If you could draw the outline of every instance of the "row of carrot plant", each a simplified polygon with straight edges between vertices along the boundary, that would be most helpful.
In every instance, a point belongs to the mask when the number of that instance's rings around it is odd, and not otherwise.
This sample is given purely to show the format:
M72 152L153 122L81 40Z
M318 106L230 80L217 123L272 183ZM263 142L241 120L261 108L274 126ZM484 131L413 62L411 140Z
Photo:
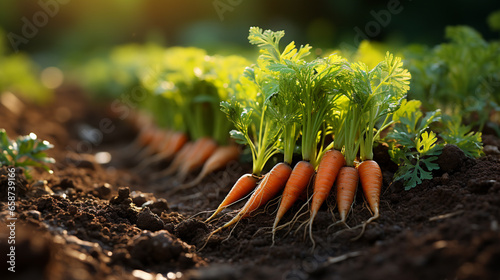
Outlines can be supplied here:
M206 175L239 158L242 146L251 152L253 171L241 176L207 222L212 219L224 209L251 194L236 216L212 233L231 226L251 214L282 192L273 228L273 234L290 223L280 225L281 220L289 209L301 198L305 198L310 214L306 223L312 240L312 224L320 208L334 188L340 224L345 224L359 183L373 216L359 226L364 229L367 224L379 217L379 201L383 183L381 169L374 160L374 144L384 142L390 147L390 156L400 167L394 180L403 179L407 190L432 177L432 171L440 167L435 162L444 144L456 144L470 157L481 156L481 133L471 131L471 126L464 126L461 119L443 113L437 108L424 105L425 113L422 112L422 102L414 99L407 102L411 75L403 64L403 59L388 52L384 55L372 48L374 56L364 57L361 52L371 48L370 43L364 42L356 54L347 59L337 52L319 57L312 56L310 45L297 47L293 41L284 47L279 44L285 33L252 27L248 37L251 44L257 46L260 54L255 62L240 56L208 55L203 49L175 47L165 49L152 45L132 45L116 48L107 60L98 59L90 62L85 70L91 84L122 80L112 85L116 93L128 92L133 98L134 90L144 91L147 97L135 99L133 114L123 114L140 130L134 145L142 161L135 169L139 172L162 160L168 160L170 165L152 177L174 176L178 183L169 190L174 192L198 185ZM407 48L409 69L423 67L416 55L433 56ZM459 26L455 31L464 36L474 31ZM281 163L269 167L271 159L282 159ZM458 45L450 48L463 48L461 40L454 39ZM427 87L419 86L415 92L423 92ZM491 43L491 48L498 52L498 45ZM117 105L114 112L126 112ZM422 86L429 81L416 81ZM190 174L194 179L187 181ZM301 161L295 160L300 154ZM99 71L104 75L94 75Z

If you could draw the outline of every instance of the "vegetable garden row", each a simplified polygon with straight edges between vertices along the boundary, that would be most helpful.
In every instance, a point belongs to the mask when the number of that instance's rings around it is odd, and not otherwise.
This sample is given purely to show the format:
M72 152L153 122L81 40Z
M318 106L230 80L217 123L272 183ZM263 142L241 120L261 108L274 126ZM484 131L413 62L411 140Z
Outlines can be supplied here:
M236 216L218 229L231 226L253 213L283 191L273 230L292 224L279 225L280 220L288 209L301 197L310 204L309 232L318 210L331 192L336 198L341 224L345 224L359 181L373 215L362 227L379 216L379 200L383 174L373 158L374 142L388 146L392 160L400 166L394 180L403 180L407 189L413 188L426 179L432 179L432 171L440 167L434 162L445 144L456 144L471 158L482 154L481 132L473 132L471 128L482 130L487 124L498 130L494 120L497 116L499 70L498 43L487 43L470 27L447 28L450 43L440 45L429 51L413 46L402 52L406 65L401 58L390 53L384 54L368 42L363 42L357 52L345 54L333 51L331 55L312 58L310 45L298 47L292 42L284 47L279 44L285 32L264 31L256 27L250 29L249 42L258 47L260 55L254 63L241 56L209 56L202 49L173 47L165 50L154 46L124 46L113 51L110 61L101 62L109 74L127 81L116 92L147 90L148 96L141 101L135 114L122 111L140 129L137 144L147 147L140 156L152 155L140 164L138 171L162 159L172 159L171 165L157 176L175 175L178 185L171 188L170 193L196 186L207 175L239 157L235 142L250 151L253 167L252 172L241 177L209 220L225 208L251 194ZM461 72L462 58L469 59L467 63L475 74ZM187 182L185 177L203 167L194 181ZM271 168L269 162L272 157L283 158L282 162ZM97 61L88 63L89 72L94 71ZM411 100L406 100L412 79ZM301 161L294 161L295 154L301 154ZM102 90L111 92L109 86ZM272 169L265 173L266 166Z

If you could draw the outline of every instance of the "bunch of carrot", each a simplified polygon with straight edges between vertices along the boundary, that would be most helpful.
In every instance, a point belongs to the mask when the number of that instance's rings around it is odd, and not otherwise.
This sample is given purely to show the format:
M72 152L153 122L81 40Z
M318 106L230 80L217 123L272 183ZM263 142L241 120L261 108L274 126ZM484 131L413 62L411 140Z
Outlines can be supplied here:
M135 148L134 157L139 160L139 164L134 168L138 173L160 162L165 161L171 162L168 167L151 176L152 180L174 175L178 183L169 190L173 192L195 186L207 175L226 166L231 161L238 160L240 153L240 147L229 140L229 132L233 125L219 108L219 103L235 93L237 89L239 79L244 69L249 63L245 58L238 56L209 56L204 50L193 48L172 47L164 50L158 65L148 72L141 75L141 89L145 91L147 95L138 106L139 111L132 115L139 132L136 141L130 146ZM198 175L190 181L186 182L187 177L200 170Z
M399 106L409 88L410 73L402 67L401 59L388 53L383 61L372 69L361 63L351 63L337 55L306 61L310 49L308 45L297 48L293 42L280 51L279 42L284 35L284 31L274 32L251 27L249 37L250 43L259 46L261 54L255 65L246 69L240 84L259 92L253 100L242 92L238 92L227 102L222 102L222 109L234 123L236 130L232 131L232 136L250 147L253 157L254 169L252 174L246 174L239 179L209 220L233 203L252 192L250 197L234 218L215 230L212 234L237 223L243 218L248 217L278 194L282 193L273 228L273 239L279 224L285 214L301 196L307 195L308 186L312 186L308 222L310 235L313 242L312 231L313 220L329 195L335 182L337 205L341 223L345 224L360 180L365 195L373 215L363 226L379 217L379 201L382 179L380 168L373 159L373 145L380 132L392 124L391 115ZM264 165L277 151L283 151L284 161L275 165L265 176L261 175ZM292 158L299 138L302 158L292 170ZM325 147L326 136L333 137L334 141Z
M251 215L281 192L277 214L272 228L273 240L277 231L295 221L279 225L284 216L301 197L306 197L310 218L302 224L307 226L313 243L312 226L317 213L334 188L341 224L346 224L359 182L373 215L362 227L379 217L379 199L382 186L381 168L373 160L373 146L382 131L392 125L392 113L399 107L409 88L410 73L402 67L401 59L388 53L382 61L370 69L363 62L353 63L337 54L311 59L309 45L297 47L293 41L281 50L280 41L284 35L283 31L275 32L252 27L249 34L250 43L259 47L260 55L254 64L239 56L210 56L202 49L174 47L162 50L151 71L137 73L141 87L148 94L137 104L138 111L130 115L139 132L137 139L131 147L136 147L134 154L143 161L135 168L139 172L163 160L168 160L170 165L152 177L174 176L179 183L170 191L177 191L198 185L205 176L239 157L239 147L233 143L247 146L252 156L253 171L240 177L219 206L207 220L211 220L224 209L250 195L247 201L234 217L211 234L231 226ZM263 173L269 160L283 153L283 161ZM191 182L186 182L187 177L202 169ZM301 160L294 163L294 153L301 153ZM229 135L234 139L232 144L229 140ZM331 138L332 143L324 143Z

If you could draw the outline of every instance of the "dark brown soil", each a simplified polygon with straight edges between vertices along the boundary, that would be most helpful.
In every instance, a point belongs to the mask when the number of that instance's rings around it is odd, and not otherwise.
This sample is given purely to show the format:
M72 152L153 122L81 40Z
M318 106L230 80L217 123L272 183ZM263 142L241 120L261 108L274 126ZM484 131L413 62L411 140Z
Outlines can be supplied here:
M392 182L392 176L397 167L390 161L384 147L378 147L375 155L384 172L384 188L381 200L381 218L370 224L361 239L351 241L361 231L356 227L371 216L360 192L347 222L351 229L330 226L338 217L336 211L325 205L318 214L312 229L315 246L300 224L308 215L304 215L290 230L278 230L274 246L270 230L276 205L271 205L263 213L241 221L236 227L219 232L206 242L210 232L231 218L240 205L224 211L220 219L209 223L203 221L209 214L201 212L215 209L237 178L249 170L248 164L233 164L225 170L215 173L194 189L168 196L167 188L175 183L173 177L155 181L149 179L159 166L138 174L128 167L138 165L140 159L132 154L134 131L125 123L113 118L114 130L97 138L82 138L82 130L99 127L99 121L109 116L103 106L90 106L77 89L67 88L59 93L56 101L44 107L28 105L19 116L0 106L0 127L4 127L11 136L34 132L42 139L47 139L57 147L49 152L57 161L53 174L32 170L33 181L26 181L20 169L16 172L17 200L15 231L16 273L7 272L6 259L11 246L7 242L9 235L9 213L5 195L7 167L0 168L0 258L2 279L291 279L500 279L500 140L490 134L484 138L487 155L476 160L467 158L454 146L446 147L439 159L441 170L435 173L435 178L409 191L404 191L401 182ZM96 163L92 155L99 151L109 151L112 156L111 163L103 165ZM284 217L283 223L289 222L300 209L300 204Z

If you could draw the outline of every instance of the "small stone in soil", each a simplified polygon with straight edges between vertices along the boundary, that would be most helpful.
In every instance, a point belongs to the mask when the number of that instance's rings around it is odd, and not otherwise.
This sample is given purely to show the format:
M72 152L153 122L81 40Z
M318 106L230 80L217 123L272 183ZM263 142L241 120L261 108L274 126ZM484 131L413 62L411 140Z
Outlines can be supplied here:
M500 151L498 147L496 146L489 145L485 145L483 149L483 152L487 155L500 155Z

